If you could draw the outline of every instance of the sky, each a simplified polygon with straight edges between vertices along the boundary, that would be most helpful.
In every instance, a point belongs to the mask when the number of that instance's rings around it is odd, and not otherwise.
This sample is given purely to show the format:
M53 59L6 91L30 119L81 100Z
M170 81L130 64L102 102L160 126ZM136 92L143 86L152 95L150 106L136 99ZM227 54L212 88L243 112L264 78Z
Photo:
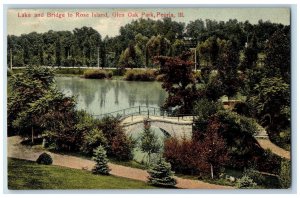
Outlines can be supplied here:
M119 28L134 20L141 18L158 20L163 18L165 16L170 17L171 15L173 21L185 22L186 24L197 19L210 19L220 21L227 21L230 19L236 19L243 22L247 20L253 24L257 23L261 18L264 22L268 20L275 23L281 23L285 25L290 25L290 8L260 8L254 7L256 8L114 8L110 9L106 8L84 9L80 8L68 9L8 9L7 16L7 33L10 35L19 35L29 33L34 31L40 33L46 32L50 30L59 31L67 30L71 31L76 28L80 28L86 26L96 29L103 37L107 35L111 37L119 34ZM96 13L100 14L100 17L96 17L92 16L92 13ZM181 15L177 13L182 13Z

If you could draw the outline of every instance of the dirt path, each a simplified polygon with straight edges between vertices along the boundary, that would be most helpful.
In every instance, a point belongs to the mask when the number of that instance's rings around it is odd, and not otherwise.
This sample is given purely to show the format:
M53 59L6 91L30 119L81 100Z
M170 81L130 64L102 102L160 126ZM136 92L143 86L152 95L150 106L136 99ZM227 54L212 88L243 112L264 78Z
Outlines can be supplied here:
M265 149L269 149L274 153L284 158L289 159L290 159L291 155L290 152L283 149L274 144L268 139L257 139L257 140L261 146L261 147Z
M8 149L7 156L10 157L28 160L35 161L38 157L44 151L37 149L32 149L31 147L22 145L20 144L21 138L17 136L7 138ZM95 163L91 160L84 159L77 157L66 155L47 152L52 156L53 160L53 165L55 165L77 169L82 169L91 170ZM135 168L128 167L109 163L109 166L111 170L111 174L116 176L128 178L143 181L147 181L148 174L147 171ZM177 188L196 189L232 189L232 187L212 184L207 183L200 181L185 179L176 177L177 183Z

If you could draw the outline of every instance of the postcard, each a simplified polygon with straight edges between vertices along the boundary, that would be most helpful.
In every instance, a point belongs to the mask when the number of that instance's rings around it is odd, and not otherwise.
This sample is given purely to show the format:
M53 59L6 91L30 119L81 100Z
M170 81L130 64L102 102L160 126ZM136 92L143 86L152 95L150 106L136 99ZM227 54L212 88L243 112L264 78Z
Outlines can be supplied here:
M37 8L13 7L7 9L7 36L7 135L8 190L53 190L150 189L170 189L179 191L183 189L291 189L291 9L286 7L158 7L75 7L65 6L60 8Z

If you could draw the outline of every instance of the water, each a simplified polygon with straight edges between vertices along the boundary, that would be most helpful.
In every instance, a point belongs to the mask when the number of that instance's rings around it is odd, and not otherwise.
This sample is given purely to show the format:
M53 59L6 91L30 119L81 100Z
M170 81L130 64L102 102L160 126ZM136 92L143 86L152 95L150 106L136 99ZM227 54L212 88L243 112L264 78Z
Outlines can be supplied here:
M157 82L138 82L134 81L112 80L85 79L77 77L56 77L56 82L58 89L68 96L72 95L77 97L77 109L86 110L89 114L97 115L111 112L120 110L131 107L140 106L146 106L159 108L163 103L166 97L167 97L167 93L161 88L161 83Z

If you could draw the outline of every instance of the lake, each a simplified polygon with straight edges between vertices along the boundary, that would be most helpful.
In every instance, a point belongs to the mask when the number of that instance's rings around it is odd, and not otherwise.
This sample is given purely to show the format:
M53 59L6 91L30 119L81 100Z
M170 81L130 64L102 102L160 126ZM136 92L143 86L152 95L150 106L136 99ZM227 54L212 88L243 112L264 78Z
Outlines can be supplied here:
M97 115L116 111L131 107L140 106L146 106L159 108L163 103L166 97L167 97L167 93L161 88L161 82L140 82L134 81L112 80L87 79L76 77L55 77L56 82L58 89L62 91L65 95L70 96L72 95L77 97L77 108L85 110L90 114Z

